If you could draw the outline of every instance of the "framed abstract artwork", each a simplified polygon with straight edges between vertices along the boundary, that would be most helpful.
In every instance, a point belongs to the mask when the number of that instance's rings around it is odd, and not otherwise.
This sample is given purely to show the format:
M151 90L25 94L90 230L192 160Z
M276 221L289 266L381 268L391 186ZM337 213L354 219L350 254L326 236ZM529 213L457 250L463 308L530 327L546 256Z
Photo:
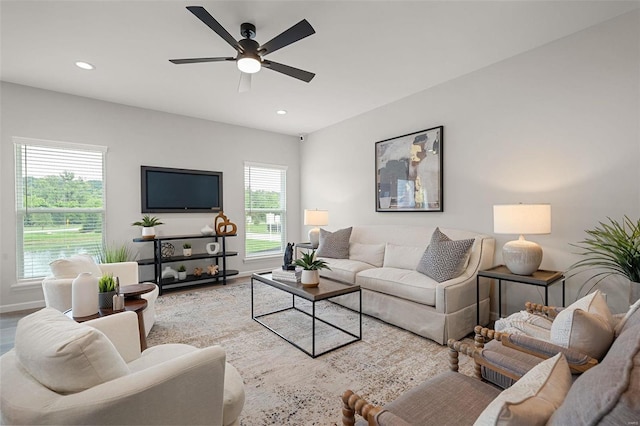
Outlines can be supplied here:
M375 143L376 197L376 212L443 212L443 125L428 129L380 141Z

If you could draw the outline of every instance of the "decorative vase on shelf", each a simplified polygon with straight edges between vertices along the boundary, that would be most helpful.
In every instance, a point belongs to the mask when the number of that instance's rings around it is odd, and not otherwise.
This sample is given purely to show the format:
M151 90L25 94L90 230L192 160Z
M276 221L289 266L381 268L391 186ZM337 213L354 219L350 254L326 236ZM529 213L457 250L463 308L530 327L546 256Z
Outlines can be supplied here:
M211 235L214 233L214 229L209 226L210 225L206 225L199 231L203 234L201 235Z
M72 313L74 317L84 317L97 314L99 309L98 300L99 289L98 284L98 278L93 276L92 273L85 272L78 275L72 282Z
M161 278L172 278L177 279L178 277L178 272L170 267L171 266L166 266L163 270L161 276Z
M102 309L112 309L113 307L113 296L117 294L116 291L111 291L107 292L101 292L98 294L99 308Z
M142 227L142 234L141 234L143 239L154 239L156 234L155 227L151 226L149 227Z
M183 248L183 255L186 257L190 257L192 254L192 248Z
M214 242L206 244L206 249L207 253L212 255L218 253L220 249L220 244L216 242Z
M181 280L185 280L187 275L186 271L179 271L178 274L178 279Z

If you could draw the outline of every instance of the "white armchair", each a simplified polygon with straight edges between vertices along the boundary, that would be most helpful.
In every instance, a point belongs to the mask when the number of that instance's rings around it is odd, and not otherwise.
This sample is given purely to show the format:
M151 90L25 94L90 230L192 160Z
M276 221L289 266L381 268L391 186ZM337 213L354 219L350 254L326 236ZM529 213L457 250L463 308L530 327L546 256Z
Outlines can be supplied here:
M104 264L96 264L91 256L85 255L77 255L67 259L60 259L51 263L52 276L47 277L43 280L42 285L46 307L50 307L63 312L72 308L71 287L72 281L80 272L91 272L98 276L110 273L120 278L121 286L139 284L138 271L138 264L134 262L124 262ZM147 307L143 312L145 335L148 335L155 321L155 302L159 293L157 285L154 290L141 296L147 300Z
M124 312L79 324L54 309L45 308L20 320L16 333L16 347L0 357L1 407L2 424L76 424L80 425L125 424L179 424L236 425L245 400L243 381L236 369L225 361L225 352L219 345L201 349L182 344L159 345L140 352L136 313Z

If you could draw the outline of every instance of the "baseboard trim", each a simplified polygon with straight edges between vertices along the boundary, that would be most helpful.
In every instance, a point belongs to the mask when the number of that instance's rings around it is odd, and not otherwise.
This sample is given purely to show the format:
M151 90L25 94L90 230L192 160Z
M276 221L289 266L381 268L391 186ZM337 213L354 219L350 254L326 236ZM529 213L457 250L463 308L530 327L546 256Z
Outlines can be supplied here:
M40 300L36 301L33 301L14 304L6 305L0 305L0 313L5 313L16 312L35 309L44 308L45 304L44 300Z

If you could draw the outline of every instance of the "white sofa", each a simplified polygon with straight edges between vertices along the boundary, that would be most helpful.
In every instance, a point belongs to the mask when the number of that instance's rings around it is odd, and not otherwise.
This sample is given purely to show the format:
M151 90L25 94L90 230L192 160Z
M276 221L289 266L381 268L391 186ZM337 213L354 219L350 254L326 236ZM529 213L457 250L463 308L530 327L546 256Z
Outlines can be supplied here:
M114 277L119 277L121 286L131 285L139 283L137 262L122 262L102 264L96 264L90 255L77 255L69 258L57 260L51 263L52 274L43 280L42 285L46 307L50 307L63 312L72 308L72 281L80 272L91 272L98 277L111 272ZM141 296L147 300L147 306L143 312L143 316L145 328L145 335L148 335L155 322L155 302L159 293L157 285L154 290Z
M174 425L214 425L223 426L238 425L245 398L243 379L235 368L226 362L225 351L219 345L200 349L184 344L165 344L152 347L141 353L138 332L137 315L132 312L119 313L79 324L54 309L45 308L20 320L17 327L15 348L0 357L1 403L0 407L2 424L97 425L136 425L151 424Z
M474 239L466 264L461 275L443 282L439 282L415 270L429 244L435 228L423 226L353 226L349 241L349 259L319 257L328 262L331 270L323 269L320 275L348 283L360 285L362 289L362 308L364 313L443 344L450 338L459 339L472 332L476 323L476 275L478 270L493 267L495 240L490 236L469 231L443 228L439 230L452 240ZM489 285L480 285L480 321L485 325L489 319ZM358 309L358 295L354 294L332 299L353 309Z

